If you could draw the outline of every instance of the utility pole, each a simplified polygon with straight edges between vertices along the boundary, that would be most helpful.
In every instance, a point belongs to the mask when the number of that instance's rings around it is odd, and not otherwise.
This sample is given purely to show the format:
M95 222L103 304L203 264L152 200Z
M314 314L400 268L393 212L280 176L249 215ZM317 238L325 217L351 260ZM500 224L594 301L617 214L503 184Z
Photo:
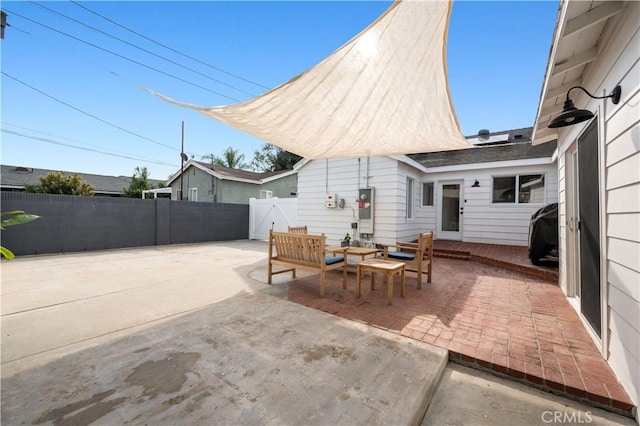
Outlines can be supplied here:
M4 11L0 11L0 39L4 39L5 29L5 28L7 25L7 15Z
M184 152L184 121L182 121L182 126L181 147L181 166L180 187L180 199L182 202L183 198L183 183L184 165L186 157L185 153Z

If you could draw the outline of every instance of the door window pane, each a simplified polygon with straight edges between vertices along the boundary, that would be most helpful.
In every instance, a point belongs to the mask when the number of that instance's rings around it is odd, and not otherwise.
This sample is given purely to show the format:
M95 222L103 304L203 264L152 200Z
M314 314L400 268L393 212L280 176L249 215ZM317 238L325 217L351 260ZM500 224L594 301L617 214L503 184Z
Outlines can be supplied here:
M456 184L442 185L442 231L459 232L460 217L459 215L460 209L460 185Z

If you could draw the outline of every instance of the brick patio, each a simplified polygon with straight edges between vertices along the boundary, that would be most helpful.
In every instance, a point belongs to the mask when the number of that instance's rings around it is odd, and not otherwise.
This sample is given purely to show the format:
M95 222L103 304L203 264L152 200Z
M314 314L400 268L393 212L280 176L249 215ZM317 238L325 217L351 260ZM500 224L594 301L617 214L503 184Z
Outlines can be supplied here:
M319 298L319 276L302 278L290 283L288 293L289 300L329 313L393 332L448 349L452 360L507 375L534 386L630 416L633 408L632 402L588 334L579 318L555 282L473 261L435 257L434 262L433 283L423 283L423 289L417 291L415 273L407 272L406 297L401 299L397 277L392 305L387 305L386 286L378 274L375 292L370 290L368 275L363 281L363 294L359 300L355 295L355 274L349 273L347 290L342 288L341 272L335 270L327 274L327 294L325 298Z

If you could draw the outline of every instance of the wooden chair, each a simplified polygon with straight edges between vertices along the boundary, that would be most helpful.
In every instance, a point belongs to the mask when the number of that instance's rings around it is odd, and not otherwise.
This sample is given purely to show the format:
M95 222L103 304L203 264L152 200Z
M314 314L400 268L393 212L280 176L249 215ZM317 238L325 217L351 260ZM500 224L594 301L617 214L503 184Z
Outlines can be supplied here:
M383 253L384 259L390 260L401 261L407 264L415 265L417 269L417 285L418 289L422 289L422 278L423 266L427 264L428 270L428 283L432 281L433 238L432 231L419 234L418 242L396 242L395 244L383 245ZM388 247L395 247L397 251L390 251Z
M289 225L287 233L302 234L307 234L307 226L305 225L303 226L290 226Z

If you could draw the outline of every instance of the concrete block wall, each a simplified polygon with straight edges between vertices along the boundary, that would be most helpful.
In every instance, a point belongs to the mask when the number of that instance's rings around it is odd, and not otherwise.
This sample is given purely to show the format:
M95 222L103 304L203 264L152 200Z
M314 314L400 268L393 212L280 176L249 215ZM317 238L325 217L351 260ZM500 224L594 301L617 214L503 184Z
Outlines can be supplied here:
M17 255L87 251L129 247L241 239L248 239L249 214L248 205L232 204L195 203L162 199L146 200L125 198L91 197L13 192L1 192L1 212L20 210L40 216L38 220L26 224L9 227L1 233L2 245L10 249Z

